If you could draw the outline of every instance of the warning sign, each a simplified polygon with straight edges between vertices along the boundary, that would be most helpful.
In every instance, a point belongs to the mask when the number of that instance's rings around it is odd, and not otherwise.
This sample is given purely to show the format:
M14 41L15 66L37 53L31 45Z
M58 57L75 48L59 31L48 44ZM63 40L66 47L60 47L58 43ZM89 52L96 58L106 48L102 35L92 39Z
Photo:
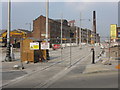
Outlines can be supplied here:
M39 50L39 42L31 42L30 45L30 50Z
M41 49L45 50L43 49L49 49L50 44L48 43L50 42L41 42Z

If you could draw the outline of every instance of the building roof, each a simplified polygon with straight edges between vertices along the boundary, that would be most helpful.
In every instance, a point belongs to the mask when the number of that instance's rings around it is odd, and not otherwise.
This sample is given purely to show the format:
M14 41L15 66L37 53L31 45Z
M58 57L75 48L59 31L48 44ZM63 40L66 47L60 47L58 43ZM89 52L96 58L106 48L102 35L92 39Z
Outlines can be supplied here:
M50 19L49 17L49 20L56 22L61 23L61 19ZM68 25L68 21L65 19L62 20L62 21L64 25ZM44 17L42 18L47 18L45 16L41 15L34 20L34 21L38 19L39 18Z
M17 29L12 31L24 32L26 33L30 33L32 32L24 29Z
M7 32L7 30L0 30L0 35L4 33L5 32Z

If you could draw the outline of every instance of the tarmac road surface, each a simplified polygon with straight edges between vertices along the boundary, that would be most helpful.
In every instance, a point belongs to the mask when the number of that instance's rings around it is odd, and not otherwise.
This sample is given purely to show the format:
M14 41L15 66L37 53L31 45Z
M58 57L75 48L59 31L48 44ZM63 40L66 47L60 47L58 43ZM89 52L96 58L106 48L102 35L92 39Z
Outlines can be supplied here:
M84 74L80 75L79 73L73 73L71 72L69 73L64 77L61 78L54 83L48 87L46 88L118 88L118 73L116 72L111 72L107 73L109 72L104 73L88 74Z
M60 50L56 51L54 51L50 52L51 56L54 55L54 57L58 57L56 58L55 59L50 61L47 63L46 63L47 65L60 61L63 63L59 63L51 67L46 69L47 70L40 71L41 66L32 68L30 69L38 69L34 74L34 72L26 77L24 77L20 79L17 81L16 81L9 83L2 88L26 88L26 87L29 88L34 88L38 87L38 88L43 86L45 84L49 82L47 81L51 80L49 79L53 77L54 78L58 78L55 81L61 77L57 76L60 74L63 74L64 77L65 74L63 73L67 71L64 70L66 70L66 66L67 68L70 64L70 48L65 48L67 49L63 49L62 55L63 54L62 58L62 62L61 60L60 53L61 51ZM78 60L83 57L86 57L88 55L90 56L84 60L85 62L84 64L80 65L80 68L78 72L81 73L84 71L85 67L89 61L90 63L91 61L91 55L89 55L90 53L90 47L88 48L86 47L80 50L80 49L76 47L72 47L71 50L72 50L71 55L71 65ZM97 51L96 53L100 52L100 51L99 47L96 47L96 51ZM7 73L6 71L4 74ZM27 69L26 69L26 70L30 71ZM61 76L62 78L62 75Z

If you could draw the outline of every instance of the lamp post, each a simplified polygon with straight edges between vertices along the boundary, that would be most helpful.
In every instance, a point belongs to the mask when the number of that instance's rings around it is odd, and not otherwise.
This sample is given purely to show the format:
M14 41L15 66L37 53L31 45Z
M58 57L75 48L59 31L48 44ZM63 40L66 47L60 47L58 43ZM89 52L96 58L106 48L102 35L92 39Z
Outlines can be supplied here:
M76 30L78 30L77 26L75 27L76 31L76 45L78 45L78 33L77 35L78 31Z
M89 37L88 33L88 29L86 29L87 31L87 46L88 44Z
M12 61L11 54L11 50L10 41L10 37L11 23L11 0L8 0L8 24L7 37L7 49L6 54L5 61Z
M45 39L46 37L46 42L48 42L48 18L49 14L48 16L49 12L49 0L46 0L46 34Z
M48 43L48 23L49 10L49 0L46 0L46 36L45 34L46 43ZM47 60L51 59L49 57L49 51L50 50L46 49L46 60ZM48 45L49 45L50 44L48 44Z
M81 49L81 11L80 14L80 24L79 35L79 43Z
M61 13L61 49L62 47L62 36L63 38L62 34L63 24L63 18L62 20L63 16Z

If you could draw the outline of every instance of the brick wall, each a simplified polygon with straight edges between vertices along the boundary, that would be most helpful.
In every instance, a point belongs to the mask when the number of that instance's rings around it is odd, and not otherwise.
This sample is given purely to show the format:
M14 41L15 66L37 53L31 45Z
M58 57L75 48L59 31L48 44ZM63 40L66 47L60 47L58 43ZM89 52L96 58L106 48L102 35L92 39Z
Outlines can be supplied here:
M33 31L32 36L37 39L45 39L45 36L44 36L46 33L46 17L42 16L39 17L33 21ZM49 23L48 26L49 24L48 33L48 38L52 38L50 39L56 38L60 38L61 36L61 23L51 19L49 19ZM70 27L67 25L63 24L63 38L69 38L70 36Z

